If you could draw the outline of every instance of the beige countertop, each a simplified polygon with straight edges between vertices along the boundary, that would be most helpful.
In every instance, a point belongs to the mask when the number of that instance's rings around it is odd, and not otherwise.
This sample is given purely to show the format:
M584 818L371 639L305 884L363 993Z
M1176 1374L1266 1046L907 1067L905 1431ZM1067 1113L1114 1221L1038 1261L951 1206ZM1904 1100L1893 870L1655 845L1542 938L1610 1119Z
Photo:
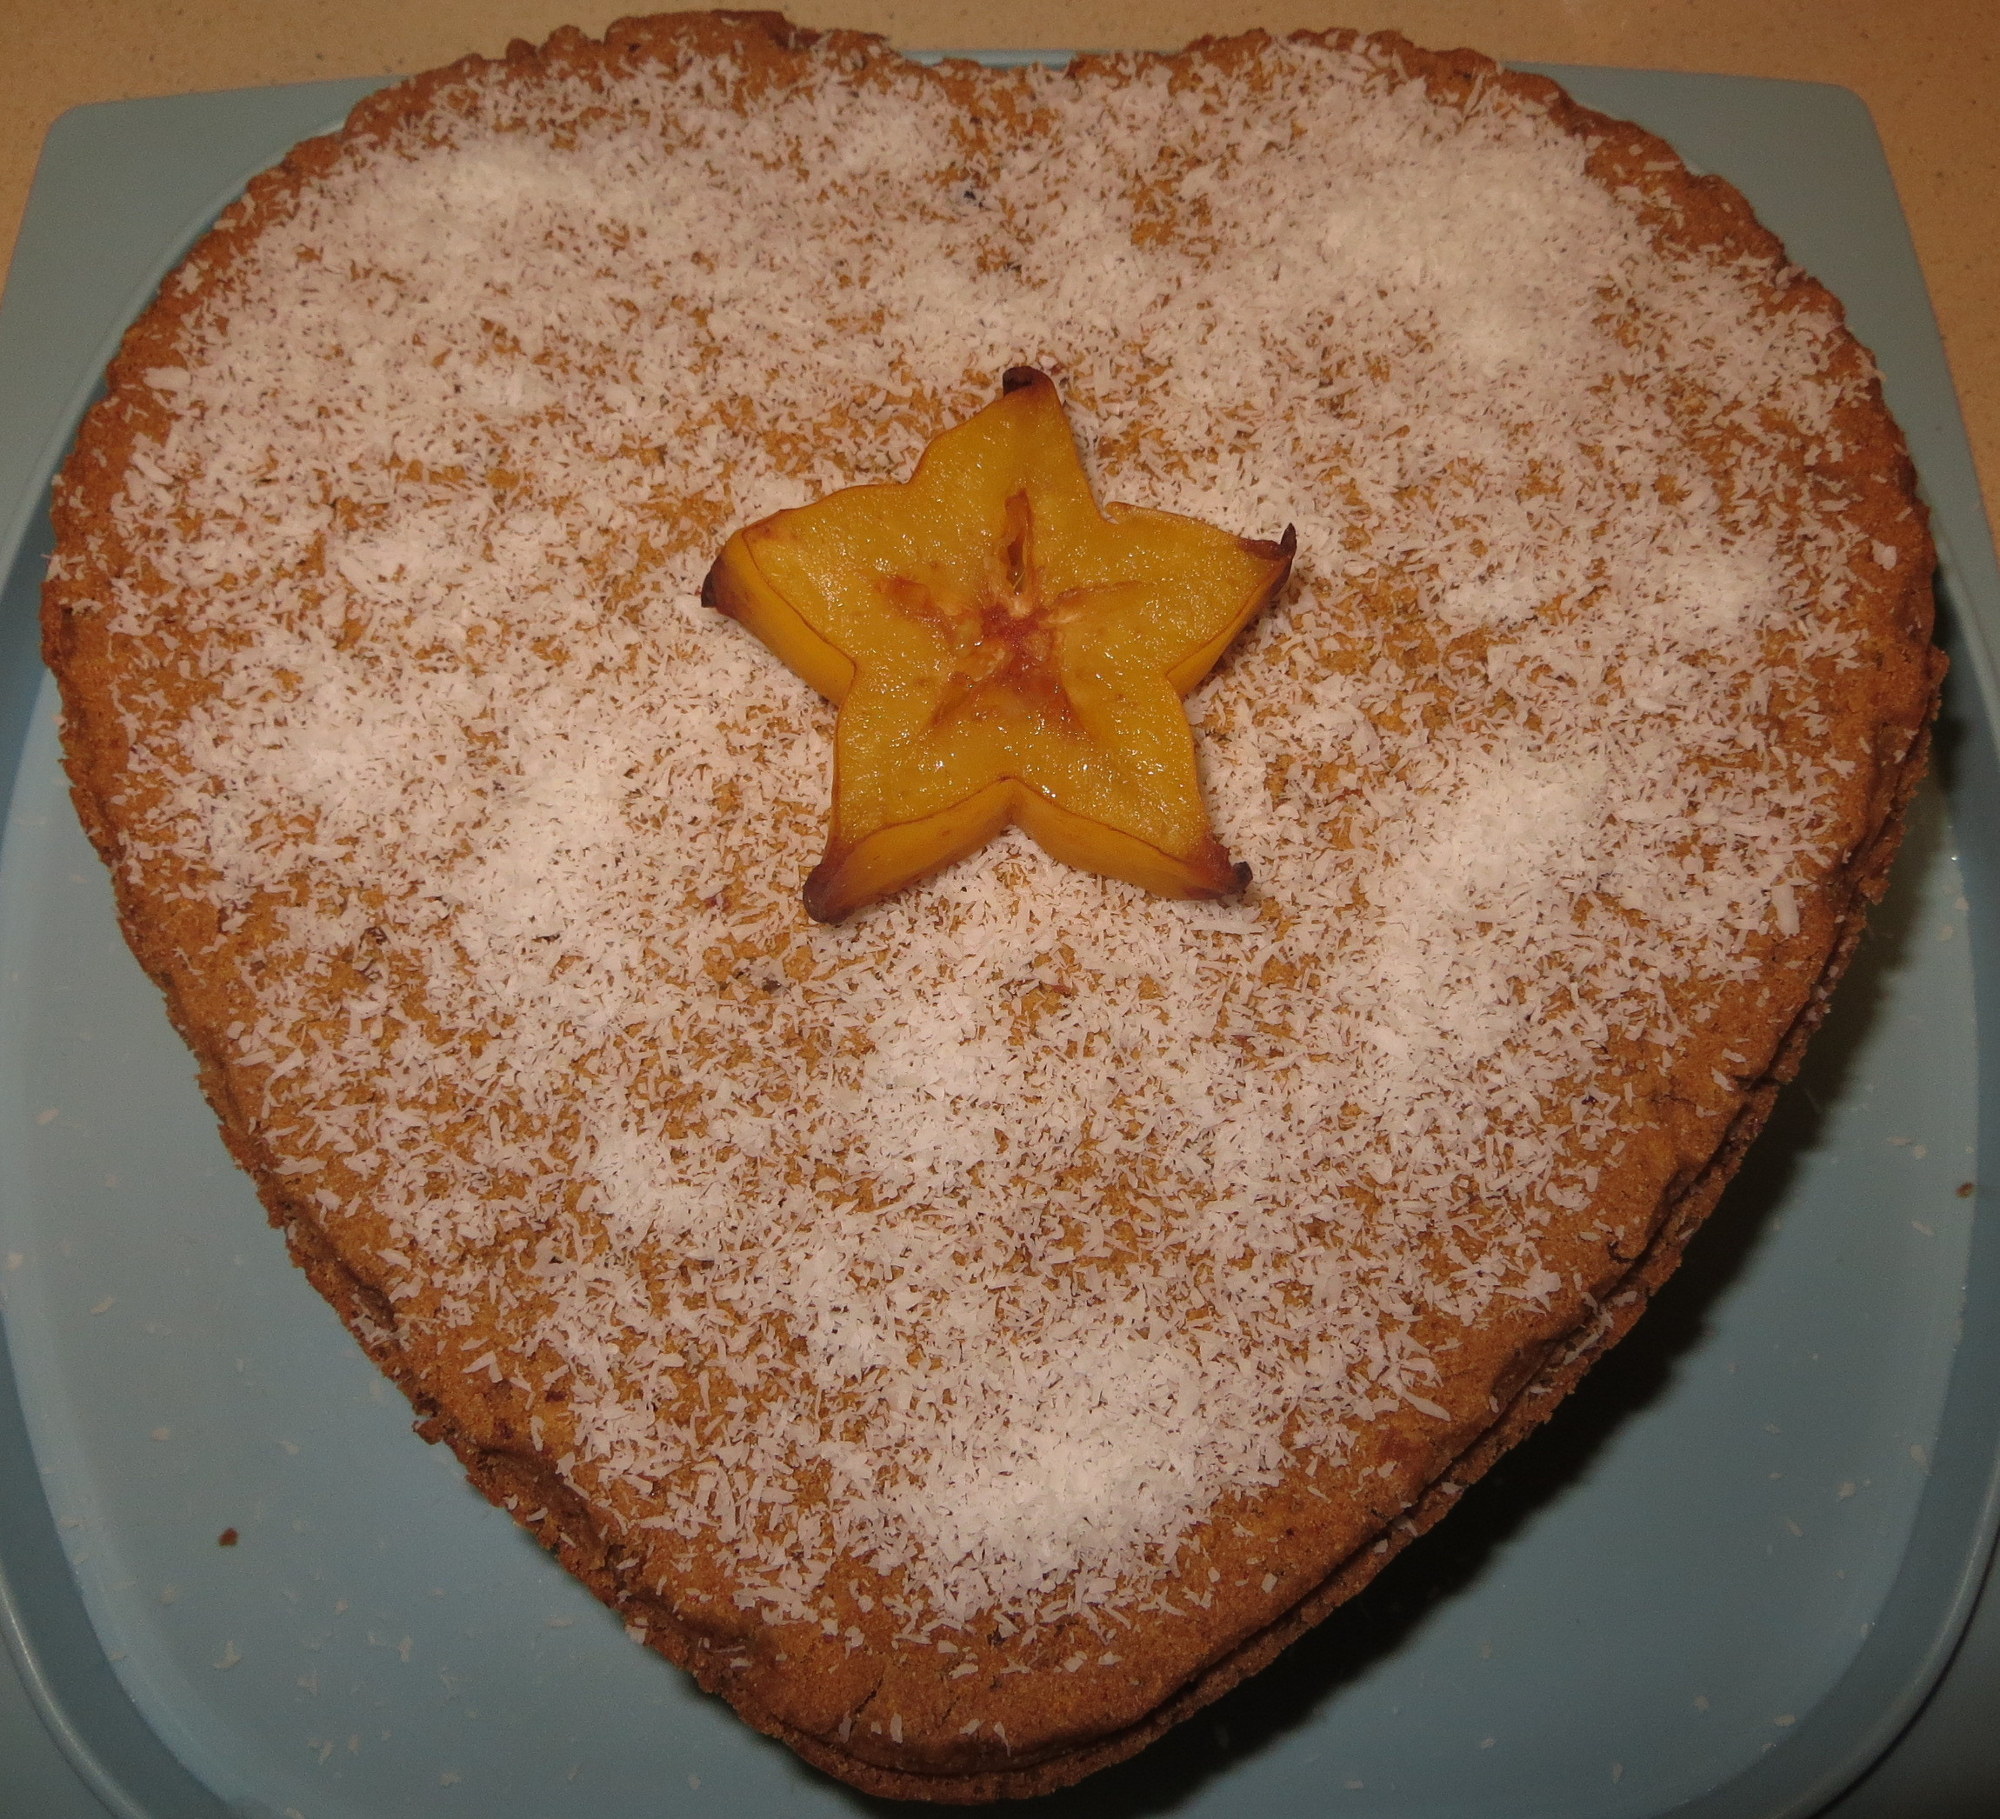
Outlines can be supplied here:
M2000 51L2000 5L1993 0L1531 0L939 0L792 0L791 13L804 23L873 29L906 46L1174 46L1203 33L1340 25L1397 29L1434 48L1467 44L1502 58L1750 74L1838 83L1859 92L1877 120L1930 285L1993 519L2000 519ZM0 237L10 251L44 131L66 107L99 100L423 69L473 50L495 55L515 36L538 39L565 22L598 32L627 8L574 0L82 0L0 0Z

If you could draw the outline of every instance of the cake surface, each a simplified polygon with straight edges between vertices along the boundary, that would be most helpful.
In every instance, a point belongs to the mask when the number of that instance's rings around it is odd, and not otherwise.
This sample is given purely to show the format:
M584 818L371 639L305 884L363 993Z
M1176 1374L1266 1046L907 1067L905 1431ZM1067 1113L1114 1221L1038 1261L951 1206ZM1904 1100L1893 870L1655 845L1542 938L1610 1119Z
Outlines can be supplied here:
M469 1470L654 1645L812 1761L874 1792L961 1800L1039 1791L1132 1752L1350 1595L1552 1405L1671 1269L1796 1060L1890 858L1935 695L1927 530L1867 356L1732 190L1537 80L1379 36L1254 37L1050 70L921 69L872 41L745 15L684 15L469 61L386 92L252 186L134 328L63 478L45 624L78 804L238 1157L313 1279ZM1057 865L1016 836L833 928L797 901L821 840L832 711L698 595L735 527L858 481L896 478L1020 364L1060 384L1099 494L1266 536L1297 525L1294 578L1190 700L1214 824L1256 880L1240 901L1175 903Z

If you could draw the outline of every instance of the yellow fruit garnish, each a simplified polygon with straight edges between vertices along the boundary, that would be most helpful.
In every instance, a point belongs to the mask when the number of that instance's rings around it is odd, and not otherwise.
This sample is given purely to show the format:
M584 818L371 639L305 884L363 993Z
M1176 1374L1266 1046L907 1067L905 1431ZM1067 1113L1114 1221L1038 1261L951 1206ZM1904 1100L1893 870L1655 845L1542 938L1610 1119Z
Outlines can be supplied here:
M1200 796L1193 735L1180 701L1288 576L1297 538L1289 527L1281 543L1243 539L1194 519L1130 506L1096 506L1054 383L1033 368L1008 371L1000 399L930 443L909 482L856 486L752 524L732 535L704 583L703 600L737 620L838 708L831 824L825 856L805 882L805 907L830 923L973 850L1011 823L1020 825L1054 858L1173 897L1220 897L1241 889L1248 877L1213 836Z

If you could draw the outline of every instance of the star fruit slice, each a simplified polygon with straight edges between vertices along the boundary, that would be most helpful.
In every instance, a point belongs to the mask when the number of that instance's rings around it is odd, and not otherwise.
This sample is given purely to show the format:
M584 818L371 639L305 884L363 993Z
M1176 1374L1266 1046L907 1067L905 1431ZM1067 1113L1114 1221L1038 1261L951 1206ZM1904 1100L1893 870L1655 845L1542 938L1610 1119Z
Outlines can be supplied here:
M1213 898L1238 892L1249 879L1214 836L1201 798L1193 735L1181 701L1288 576L1297 540L1246 540L1192 518L1126 505L1097 506L1054 383L1038 370L1010 368L1000 398L929 444L909 482L856 486L755 522L732 535L704 583L703 599L741 624L838 708L829 842L803 893L811 916L831 923L970 852L1013 823L1056 859L1172 897Z

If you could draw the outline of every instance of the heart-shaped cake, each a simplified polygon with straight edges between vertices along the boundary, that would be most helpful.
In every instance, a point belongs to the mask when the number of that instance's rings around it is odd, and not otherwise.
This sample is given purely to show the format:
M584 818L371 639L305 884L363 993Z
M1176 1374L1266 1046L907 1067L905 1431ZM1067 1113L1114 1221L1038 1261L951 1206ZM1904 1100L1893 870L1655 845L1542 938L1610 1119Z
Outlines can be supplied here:
M133 328L61 481L46 622L77 802L237 1156L311 1278L472 1474L656 1648L816 1764L880 1794L965 1800L1048 1789L1131 1752L1271 1657L1438 1517L1636 1318L1761 1125L1882 885L1936 696L1927 529L1869 357L1732 190L1540 80L1378 36L1253 37L1050 68L919 67L870 38L797 32L769 15L685 15L467 61L388 90L250 186ZM700 592L732 532L859 483L908 481L929 442L989 404L1014 366L1058 387L1097 497L1266 540L1297 527L1291 576L1188 699L1205 809L1246 890L1187 902L1057 862L1017 831L826 926L799 899L825 841L833 709Z

